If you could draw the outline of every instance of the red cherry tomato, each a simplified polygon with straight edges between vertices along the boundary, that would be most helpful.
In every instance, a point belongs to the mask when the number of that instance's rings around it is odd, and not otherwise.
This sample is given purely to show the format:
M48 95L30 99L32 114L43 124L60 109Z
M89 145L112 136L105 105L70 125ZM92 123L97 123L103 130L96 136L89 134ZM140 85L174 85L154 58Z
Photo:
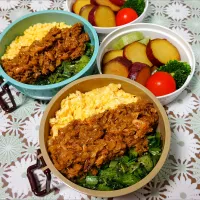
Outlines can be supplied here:
M126 24L136 19L137 17L138 19L138 15L135 10L134 10L130 8L124 8L122 9L117 13L116 18L116 25L118 26Z
M147 80L146 87L156 96L161 96L174 92L176 89L176 83L174 79L169 73L165 72L156 72Z

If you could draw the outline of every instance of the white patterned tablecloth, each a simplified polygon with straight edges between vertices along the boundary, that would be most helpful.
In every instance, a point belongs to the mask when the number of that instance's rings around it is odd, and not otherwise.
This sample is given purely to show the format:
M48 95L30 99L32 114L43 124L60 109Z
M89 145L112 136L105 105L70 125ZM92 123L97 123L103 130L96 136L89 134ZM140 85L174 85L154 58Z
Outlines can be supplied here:
M185 91L183 91L176 101L168 105L166 109L171 124L172 134L171 146L168 159L158 175L149 183L144 187L136 192L126 196L118 198L114 198L114 200L160 200L164 199L177 200L181 199L192 200L200 200L200 0L151 0L146 18L143 21L147 23L154 23L166 26L173 30L185 38L191 45L195 53L196 59L196 72L190 84ZM0 199L40 199L32 194L26 174L27 167L35 163L36 155L36 151L39 147L38 141L39 127L40 121L47 102L34 100L23 95L14 88L12 88L12 92L18 105L22 105L17 110L10 114L5 113L0 109ZM60 0L0 0L0 33L13 21L25 14L41 10L52 9L66 9L66 1ZM89 197L72 190L66 186L53 176L52 187L58 188L56 191L43 198L48 200L53 199L63 199L72 200L76 199L93 200L102 198ZM41 184L45 186L45 177L39 170L37 173L39 177Z

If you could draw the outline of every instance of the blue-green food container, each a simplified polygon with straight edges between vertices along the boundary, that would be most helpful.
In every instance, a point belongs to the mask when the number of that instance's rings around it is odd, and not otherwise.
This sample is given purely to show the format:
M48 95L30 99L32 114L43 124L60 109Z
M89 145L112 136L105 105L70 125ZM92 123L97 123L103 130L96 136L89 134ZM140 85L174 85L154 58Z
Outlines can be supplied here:
M79 22L84 25L84 29L89 35L91 43L94 47L94 52L92 57L90 61L85 68L78 73L74 76L59 83L48 85L41 86L35 85L26 84L19 82L8 76L0 65L0 75L5 80L4 84L7 83L12 85L24 94L30 97L37 99L45 100L49 100L62 88L66 85L75 80L79 78L84 76L91 75L94 69L96 58L98 53L99 43L98 36L95 30L90 23L83 18L75 14L69 12L63 11L49 10L47 11L42 11L29 14L22 17L17 20L8 26L0 36L0 58L4 54L8 45L18 36L23 35L23 32L31 26L38 23L64 22L68 25L73 25Z

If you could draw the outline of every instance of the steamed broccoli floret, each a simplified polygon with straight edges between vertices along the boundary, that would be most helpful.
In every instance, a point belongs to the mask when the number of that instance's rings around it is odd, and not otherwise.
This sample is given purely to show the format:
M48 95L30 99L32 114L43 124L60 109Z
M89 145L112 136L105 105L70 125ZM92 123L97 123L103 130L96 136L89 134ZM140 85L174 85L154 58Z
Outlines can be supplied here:
M189 64L185 62L181 62L176 60L171 60L173 61L170 61L166 64L157 69L157 71L162 71L170 73L173 77L176 83L176 89L179 89L185 82L187 78L191 72L191 68Z
M145 1L143 0L127 0L122 7L123 8L131 8L135 10L139 16L143 13L145 6Z

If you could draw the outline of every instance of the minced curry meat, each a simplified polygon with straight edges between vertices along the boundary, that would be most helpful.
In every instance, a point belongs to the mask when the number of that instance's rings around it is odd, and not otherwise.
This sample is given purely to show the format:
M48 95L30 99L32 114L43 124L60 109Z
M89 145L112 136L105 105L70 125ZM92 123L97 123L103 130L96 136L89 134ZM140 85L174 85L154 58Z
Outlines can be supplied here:
M54 137L51 136L48 143L48 150L55 166L62 173L70 180L74 180L78 177L84 176L87 172L91 172L95 176L98 171L97 169L107 162L117 157L124 155L128 148L134 147L140 155L148 150L148 141L145 136L153 131L157 126L159 117L157 112L152 103L141 100L137 102L125 105L119 105L116 109L108 110L102 113L95 115L84 120L75 120L71 122L65 127L59 130L58 136Z

